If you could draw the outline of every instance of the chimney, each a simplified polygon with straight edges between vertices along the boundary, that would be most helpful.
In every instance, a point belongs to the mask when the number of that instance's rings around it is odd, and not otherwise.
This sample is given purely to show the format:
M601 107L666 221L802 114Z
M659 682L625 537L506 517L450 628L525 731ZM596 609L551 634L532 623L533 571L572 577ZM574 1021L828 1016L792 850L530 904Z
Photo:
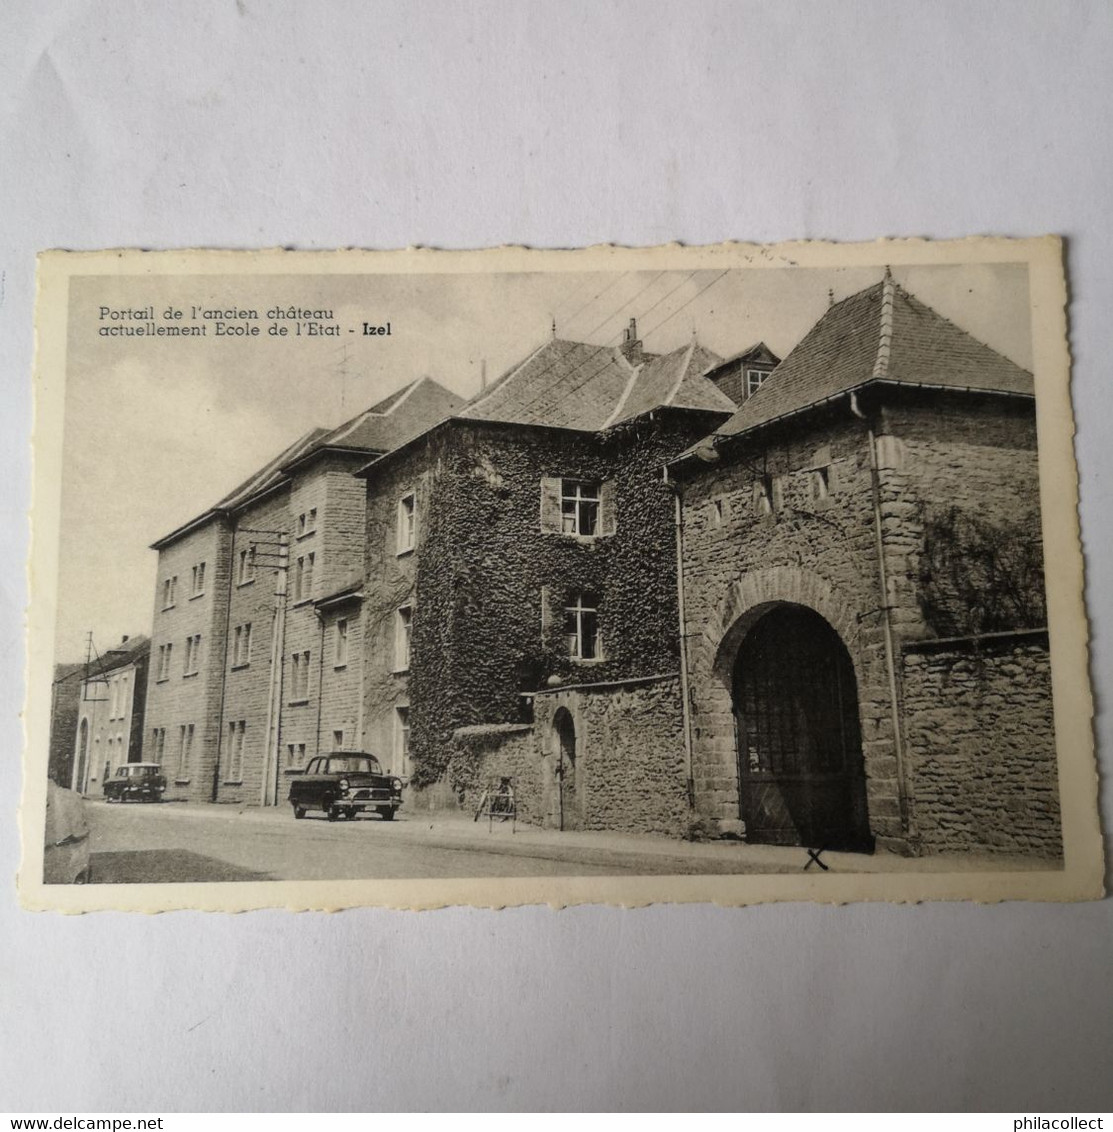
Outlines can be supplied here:
M628 326L625 330L622 344L619 348L626 360L632 365L640 365L644 359L642 343L637 336L636 318L631 318Z
M129 635L124 635L123 634L121 643L126 644L129 639Z

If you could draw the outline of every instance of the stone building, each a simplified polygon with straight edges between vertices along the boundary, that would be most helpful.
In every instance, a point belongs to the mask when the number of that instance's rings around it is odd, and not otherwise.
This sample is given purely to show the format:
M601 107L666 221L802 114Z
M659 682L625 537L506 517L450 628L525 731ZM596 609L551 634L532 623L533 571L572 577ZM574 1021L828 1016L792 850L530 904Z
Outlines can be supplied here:
M51 707L48 761L48 778L56 784L66 788L71 788L74 775L75 751L75 736L77 728L78 710L81 699L81 686L86 674L86 666L83 662L55 664L51 689Z
M124 637L121 643L88 664L83 665L78 697L75 730L71 731L72 777L65 785L82 794L100 794L105 781L123 764L142 761L142 753L150 644L147 637Z
M703 374L722 361L694 341L664 356L645 354L632 323L621 347L604 347L552 338L446 421L370 464L360 474L368 481L367 548L364 594L366 744L421 787L441 784L434 797L466 797L483 787L486 776L510 764L537 819L567 828L622 825L641 829L674 827L686 808L683 774L650 772L655 780L672 783L666 795L654 788L625 740L613 750L600 732L589 742L571 714L556 719L558 731L529 725L559 689L605 690L674 681L678 666L675 501L662 475L663 465L727 419L737 406ZM676 762L676 748L660 744L652 759ZM545 749L533 760L535 740ZM533 800L526 781L537 783Z
M833 306L733 416L668 468L681 502L686 761L695 814L710 828L754 841L870 849L875 843L902 852L991 849L1055 856L1061 850L1043 583L1033 376L979 342L898 286L887 273L884 281Z
M284 770L302 767L317 750L360 746L360 605L365 532L365 488L352 474L367 461L430 426L462 402L433 380L423 377L333 430L313 429L214 506L153 544L159 557L144 756L163 765L170 799L271 804L284 799Z

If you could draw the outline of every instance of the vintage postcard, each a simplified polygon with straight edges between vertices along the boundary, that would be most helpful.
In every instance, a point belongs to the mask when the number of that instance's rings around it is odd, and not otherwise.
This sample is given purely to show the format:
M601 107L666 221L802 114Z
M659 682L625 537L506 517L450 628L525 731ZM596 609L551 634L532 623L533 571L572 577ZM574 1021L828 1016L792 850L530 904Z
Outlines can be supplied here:
M1098 898L1103 885L1060 241L1045 239L552 251L44 253L40 268L21 898L28 908L75 911L609 903Z

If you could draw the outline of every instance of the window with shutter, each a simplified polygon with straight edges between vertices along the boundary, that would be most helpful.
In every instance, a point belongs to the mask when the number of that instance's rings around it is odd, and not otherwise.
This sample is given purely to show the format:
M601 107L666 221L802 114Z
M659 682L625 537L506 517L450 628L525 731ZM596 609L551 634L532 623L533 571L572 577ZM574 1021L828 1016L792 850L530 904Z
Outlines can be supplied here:
M561 504L562 488L562 480L554 477L542 477L541 481L540 512L541 531L548 533L561 533L563 529Z

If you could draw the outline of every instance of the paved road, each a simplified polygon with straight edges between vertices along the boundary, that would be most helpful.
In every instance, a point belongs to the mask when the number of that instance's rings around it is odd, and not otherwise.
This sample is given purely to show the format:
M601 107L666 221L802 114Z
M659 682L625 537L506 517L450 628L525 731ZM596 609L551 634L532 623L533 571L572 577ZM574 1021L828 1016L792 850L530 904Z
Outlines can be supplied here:
M330 823L321 816L295 821L288 809L235 811L227 807L184 807L177 805L115 804L89 800L86 805L92 833L93 870L95 883L155 883L200 881L504 877L526 876L653 875L700 872L789 871L740 868L738 861L719 863L684 858L681 847L655 845L653 851L611 847L600 834L597 844L589 835L573 835L564 842L521 827L515 834L508 824L488 829L484 823L431 821L403 813L393 824L366 815L352 822Z

